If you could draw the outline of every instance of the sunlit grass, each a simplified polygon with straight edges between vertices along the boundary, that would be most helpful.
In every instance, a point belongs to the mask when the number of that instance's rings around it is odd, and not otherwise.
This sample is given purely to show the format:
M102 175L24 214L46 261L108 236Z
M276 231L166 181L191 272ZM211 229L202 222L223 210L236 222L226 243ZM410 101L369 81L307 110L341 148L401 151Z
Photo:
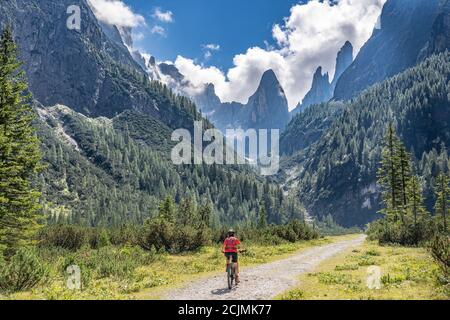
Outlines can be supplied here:
M143 265L126 274L109 271L109 264L105 263L106 270L101 269L94 272L92 263L97 260L92 261L87 258L92 256L93 251L88 251L79 255L85 265L82 271L87 284L80 290L68 290L66 285L67 277L63 271L67 258L63 253L47 259L53 261L49 266L52 272L52 276L49 282L45 286L41 286L29 292L18 293L7 296L0 297L4 299L101 299L159 299L165 291L182 285L188 281L198 278L204 277L224 271L225 265L225 260L221 252L220 245L205 247L196 252L173 255L158 253L147 265ZM344 236L326 237L321 239L291 243L285 243L278 245L266 245L246 243L247 252L240 255L240 263L243 268L264 263L283 258L312 247L353 238L358 235L348 235ZM130 249L110 247L111 255L115 256L114 251L126 252ZM133 259L139 254L136 248L129 259ZM108 276L101 277L97 274L107 272L112 273ZM124 261L115 263L115 265L124 264ZM146 254L142 251L142 255Z
M293 300L362 300L382 299L387 300L414 300L449 299L450 297L439 284L437 280L439 269L425 248L383 247L373 242L365 242L360 248L347 250L345 253L324 262L314 272L300 276L298 287L282 294L278 299ZM375 290L369 289L367 285L368 266L379 266L381 270L381 289Z

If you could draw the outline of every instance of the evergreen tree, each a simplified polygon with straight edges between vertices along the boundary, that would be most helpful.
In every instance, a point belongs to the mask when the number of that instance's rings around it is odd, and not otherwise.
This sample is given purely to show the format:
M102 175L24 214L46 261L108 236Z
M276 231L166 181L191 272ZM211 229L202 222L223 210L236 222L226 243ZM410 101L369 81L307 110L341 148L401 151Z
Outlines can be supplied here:
M442 173L437 176L435 188L436 198L436 202L435 209L437 215L440 215L444 232L447 232L447 218L450 205L450 192L449 181L450 181L449 177Z
M181 225L185 225L194 226L197 222L195 209L195 205L192 200L191 197L185 197L181 202L178 209L178 223Z
M262 205L259 207L258 214L258 228L261 229L265 228L267 225L267 215L266 210L264 205Z
M381 166L378 172L378 182L382 189L382 196L385 207L382 211L389 219L397 220L399 213L399 209L402 203L403 205L402 178L402 161L400 155L401 143L396 134L393 124L391 123L388 127L385 139L385 145L382 153Z
M38 201L41 194L33 188L33 181L40 167L40 154L39 143L32 125L35 114L29 103L30 97L27 93L27 86L24 73L20 68L21 64L18 60L17 46L14 42L11 27L6 27L1 36L0 43L0 250L4 250L6 256L13 254L19 247L30 244L33 235L39 225L39 206Z
M173 222L174 220L175 206L173 200L171 196L168 196L165 200L161 202L159 209L159 217L166 221Z
M210 204L206 204L202 206L201 206L199 210L199 215L201 223L201 227L204 228L209 227L211 219L212 211Z
M424 205L423 191L420 180L418 176L413 176L410 181L407 187L407 196L409 205L408 210L411 215L413 216L414 226L417 230L418 225L428 214L428 213Z

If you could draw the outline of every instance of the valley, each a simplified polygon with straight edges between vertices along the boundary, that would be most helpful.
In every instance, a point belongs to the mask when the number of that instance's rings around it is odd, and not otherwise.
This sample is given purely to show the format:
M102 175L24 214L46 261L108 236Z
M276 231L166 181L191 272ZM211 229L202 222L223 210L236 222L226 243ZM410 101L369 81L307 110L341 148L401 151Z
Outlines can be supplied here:
M142 8L132 0L97 1L89 0L9 0L0 2L0 300L148 299L155 300L279 299L283 300L360 299L444 300L449 299L450 133L450 2L445 0L369 0L367 8L348 0L308 1L291 5L290 16L268 24L271 39L235 55L227 71L216 66L230 48L202 39L197 59L184 58L176 45L193 45L197 33L171 42L179 21L171 10L156 7L148 14L134 12ZM244 280L238 288L225 289L224 259L220 246L236 234L248 251L239 255ZM80 14L80 28L67 28L68 7ZM340 13L309 25L313 17L344 11L350 22L340 22ZM159 53L171 48L171 60L147 53L150 46ZM361 15L376 23L363 26ZM335 19L338 27L328 25Z

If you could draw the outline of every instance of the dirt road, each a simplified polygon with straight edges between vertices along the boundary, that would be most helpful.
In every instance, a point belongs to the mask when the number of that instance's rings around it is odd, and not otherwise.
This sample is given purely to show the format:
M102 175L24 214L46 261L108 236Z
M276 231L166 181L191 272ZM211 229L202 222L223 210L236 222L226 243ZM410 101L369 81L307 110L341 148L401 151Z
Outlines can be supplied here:
M242 282L238 287L231 290L227 289L225 272L211 277L193 281L187 284L182 288L172 290L165 295L163 299L176 300L242 300L246 299L253 300L260 300L271 299L297 284L298 276L306 272L311 272L320 263L349 248L359 246L365 240L365 236L363 235L353 239L342 241L322 246L314 247L298 254L285 259L253 267L245 268L241 271Z

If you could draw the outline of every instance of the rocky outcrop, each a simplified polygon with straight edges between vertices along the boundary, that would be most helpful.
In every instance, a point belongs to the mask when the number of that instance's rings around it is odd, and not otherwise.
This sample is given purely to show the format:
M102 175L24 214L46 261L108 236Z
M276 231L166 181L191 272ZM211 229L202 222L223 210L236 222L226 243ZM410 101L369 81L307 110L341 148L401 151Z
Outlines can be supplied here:
M328 73L322 74L322 68L318 67L313 77L312 85L310 91L305 96L302 102L298 104L296 108L292 112L293 115L300 113L308 107L312 105L327 102L333 97L335 86L337 82L346 69L350 66L353 61L353 46L348 40L337 54L335 74L331 83L329 81L329 77Z
M331 84L333 90L333 94L337 82L348 67L352 64L353 60L353 47L352 45L348 40L344 45L337 54L336 63L335 73L332 81Z
M430 38L439 8L439 0L388 0L382 11L379 28L375 29L371 37L361 49L352 65L345 71L337 82L334 94L334 100L347 100L357 95L362 91L374 84L380 82L409 68L416 65L420 53Z
M263 75L259 86L256 92L250 97L248 102L244 109L244 114L248 115L246 122L246 127L253 128L272 128L283 129L289 120L288 102L284 91L279 82L273 70L268 70Z

